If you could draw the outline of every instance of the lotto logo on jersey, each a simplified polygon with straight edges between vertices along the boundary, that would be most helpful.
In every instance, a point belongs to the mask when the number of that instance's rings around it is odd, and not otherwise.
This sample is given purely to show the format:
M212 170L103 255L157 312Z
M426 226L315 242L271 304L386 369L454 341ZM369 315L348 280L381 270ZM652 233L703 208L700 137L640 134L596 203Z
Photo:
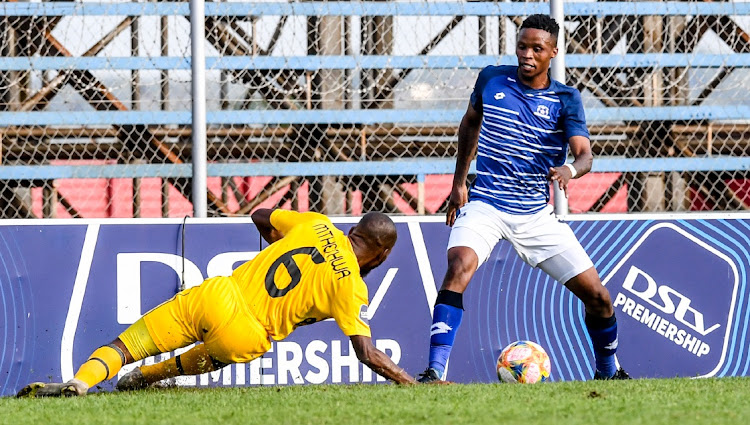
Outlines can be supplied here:
M618 353L621 363L645 376L713 376L718 372L725 360L739 282L737 267L730 258L708 242L674 224L663 223L653 226L631 248L603 281L610 293L618 320L620 339Z

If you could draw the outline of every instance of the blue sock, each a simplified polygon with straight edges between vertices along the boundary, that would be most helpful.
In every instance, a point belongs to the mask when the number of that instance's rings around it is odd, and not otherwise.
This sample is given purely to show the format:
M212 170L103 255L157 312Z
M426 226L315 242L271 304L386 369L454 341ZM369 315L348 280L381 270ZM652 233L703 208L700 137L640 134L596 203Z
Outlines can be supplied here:
M458 329L461 323L463 312L461 304L461 294L450 291L441 291L438 297L438 303L446 296L441 296L444 292L448 292L455 295L449 295L447 296L455 299L457 294L459 303L453 302L450 305L443 303L436 304L434 309L432 325L430 329L429 367L435 369L442 376L445 370L455 338Z
M616 373L617 369L615 361L615 355L618 343L617 336L617 323L614 315L609 318L602 318L596 317L586 314L585 321L588 332L591 338L595 356L595 363L596 369L602 376L611 377Z

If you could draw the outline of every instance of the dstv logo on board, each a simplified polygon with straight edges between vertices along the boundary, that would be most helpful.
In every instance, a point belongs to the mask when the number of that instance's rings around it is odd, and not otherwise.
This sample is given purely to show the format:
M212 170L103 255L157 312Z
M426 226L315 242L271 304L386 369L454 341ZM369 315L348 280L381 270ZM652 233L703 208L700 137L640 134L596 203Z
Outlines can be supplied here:
M703 313L691 307L692 300L674 289L666 285L658 285L653 278L635 266L631 266L623 284L623 288L655 308L657 310L668 315L672 315L681 324L704 336L720 327L719 322L706 329ZM623 304L627 297L622 292L618 296L618 304ZM642 287L644 282L646 286L641 289L635 286Z
M734 314L739 278L736 265L729 257L696 235L670 223L663 223L652 226L635 243L603 281L610 292L618 321L620 343L617 354L625 367L634 371L636 376L713 376L718 372L725 360L732 318Z

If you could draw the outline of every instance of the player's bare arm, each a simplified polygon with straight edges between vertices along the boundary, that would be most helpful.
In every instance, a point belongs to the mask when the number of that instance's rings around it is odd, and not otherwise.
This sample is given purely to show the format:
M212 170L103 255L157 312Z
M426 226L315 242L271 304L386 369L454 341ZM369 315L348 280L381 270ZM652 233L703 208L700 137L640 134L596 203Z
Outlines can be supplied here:
M283 234L273 227L270 220L273 209L258 209L252 213L251 218L264 240L265 240L270 244L282 238Z
M457 210L468 201L468 191L466 187L466 182L471 162L477 151L479 131L481 127L482 114L474 109L470 103L467 110L460 123L458 137L458 148L456 164L452 188L449 198L446 219L446 224L450 226L454 224L457 214Z
M350 336L350 338L358 359L376 373L399 384L416 384L416 380L397 365L384 353L374 346L370 337L359 335Z
M566 198L568 195L567 190L568 182L573 178L578 178L588 173L591 169L593 161L593 155L591 149L590 141L587 137L581 136L572 136L569 141L570 150L575 160L569 165L565 165L558 167L553 167L549 169L548 179L553 182L557 182L560 189L564 191ZM570 168L572 166L576 173Z

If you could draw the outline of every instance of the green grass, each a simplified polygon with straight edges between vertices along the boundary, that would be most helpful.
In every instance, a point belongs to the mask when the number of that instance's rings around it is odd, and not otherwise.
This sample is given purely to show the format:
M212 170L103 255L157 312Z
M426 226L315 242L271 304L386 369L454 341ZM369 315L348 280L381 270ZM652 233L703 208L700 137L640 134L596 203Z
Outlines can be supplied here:
M717 379L676 379L550 383L531 385L486 384L401 387L393 385L330 385L314 386L151 390L138 393L103 393L75 399L0 399L0 424L114 424L127 423L150 424L396 424L613 424L747 424L750 417L750 378L722 378Z

